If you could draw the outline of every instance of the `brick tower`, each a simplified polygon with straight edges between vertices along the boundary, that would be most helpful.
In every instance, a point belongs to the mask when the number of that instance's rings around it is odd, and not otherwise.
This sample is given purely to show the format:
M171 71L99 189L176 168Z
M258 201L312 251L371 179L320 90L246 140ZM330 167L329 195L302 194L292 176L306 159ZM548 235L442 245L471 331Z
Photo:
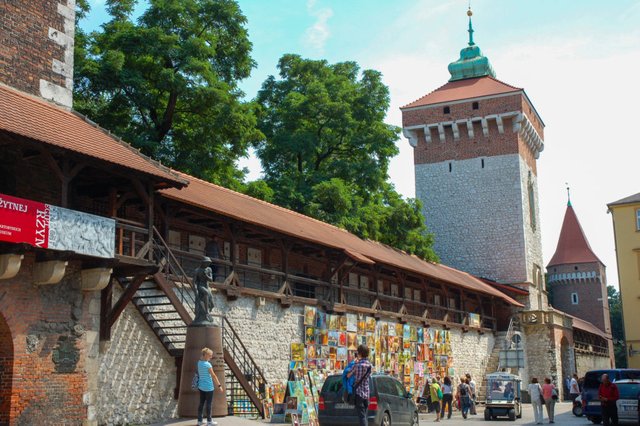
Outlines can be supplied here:
M443 263L484 278L521 287L530 292L520 300L529 309L545 309L547 302L543 282L541 242L539 220L536 161L543 148L543 134L544 124L524 90L497 80L488 59L474 42L471 13L469 9L469 45L460 51L460 58L449 65L450 79L445 85L401 108L403 119L403 133L414 149L416 196L422 201L427 225L435 235L435 249Z
M547 282L553 295L553 307L571 315L590 322L607 334L611 334L611 330L607 292L606 267L594 253L582 229L572 205L569 200L556 250L547 267Z
M72 107L72 97L75 19L75 0L35 0L37 1L0 2L0 83L10 86L22 91L53 101L66 107Z

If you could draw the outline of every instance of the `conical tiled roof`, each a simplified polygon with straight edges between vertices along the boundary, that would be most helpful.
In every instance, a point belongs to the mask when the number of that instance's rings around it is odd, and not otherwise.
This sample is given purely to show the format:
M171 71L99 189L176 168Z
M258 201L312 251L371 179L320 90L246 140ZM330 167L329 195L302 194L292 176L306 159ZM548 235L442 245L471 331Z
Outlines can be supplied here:
M598 262L602 263L592 250L579 222L571 203L569 201L567 207L558 243L556 250L547 267L569 264L582 263Z

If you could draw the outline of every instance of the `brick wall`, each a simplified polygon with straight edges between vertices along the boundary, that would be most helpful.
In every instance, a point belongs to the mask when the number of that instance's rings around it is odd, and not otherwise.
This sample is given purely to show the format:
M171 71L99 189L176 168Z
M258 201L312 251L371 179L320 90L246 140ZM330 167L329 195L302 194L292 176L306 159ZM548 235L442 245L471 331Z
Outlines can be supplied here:
M589 272L596 272L596 278L563 280L551 283L553 295L553 306L562 311L590 322L605 332L611 333L609 310L606 288L606 284L603 265L598 263L560 265L551 267L548 273L553 274L567 274ZM573 305L572 298L573 293L578 294L578 303Z
M13 343L10 328L0 313L0 425L6 425L9 421L9 417L12 383L13 359Z
M38 0L29 2L11 0L0 2L0 66L0 82L32 94L54 100L70 107L71 97L70 93L72 86L74 18L75 1ZM64 90L65 100L51 96L51 92L43 91L43 82L47 82L48 91L56 86Z
M2 372L13 377L9 425L38 424L45 419L55 419L56 424L80 424L87 421L87 405L83 399L87 391L87 375L86 371L87 355L93 349L86 338L97 330L97 319L88 311L93 299L91 295L82 293L79 289L79 265L71 261L62 282L54 285L42 286L33 286L31 275L35 259L32 254L26 254L18 276L0 282L0 312L6 324L0 329L0 340L4 341L10 336L9 344L2 344L3 360L10 359L11 343L13 347L13 370ZM2 406L2 413L6 416L6 406ZM3 367L9 366L9 362L4 362Z

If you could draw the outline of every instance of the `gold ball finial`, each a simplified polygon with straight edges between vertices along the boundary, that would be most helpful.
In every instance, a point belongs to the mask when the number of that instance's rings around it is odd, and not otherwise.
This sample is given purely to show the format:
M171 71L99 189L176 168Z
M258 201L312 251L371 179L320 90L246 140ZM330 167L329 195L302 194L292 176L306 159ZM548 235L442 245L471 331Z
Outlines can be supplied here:
M473 13L470 7L467 12L467 14L470 18L473 14Z

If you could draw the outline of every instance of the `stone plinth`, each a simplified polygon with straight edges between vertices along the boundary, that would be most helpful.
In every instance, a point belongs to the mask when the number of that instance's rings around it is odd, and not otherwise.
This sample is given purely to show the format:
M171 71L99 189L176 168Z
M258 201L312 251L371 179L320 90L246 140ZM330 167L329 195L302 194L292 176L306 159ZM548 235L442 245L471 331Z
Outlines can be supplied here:
M199 403L199 391L191 389L191 382L197 368L197 362L200 358L202 348L207 347L213 351L213 356L210 362L217 377L222 385L224 385L224 360L222 342L222 328L215 326L188 326L182 365L178 411L179 417L197 417L197 411ZM228 412L226 398L226 392L220 392L217 388L214 392L212 408L212 416L217 417L226 416Z

